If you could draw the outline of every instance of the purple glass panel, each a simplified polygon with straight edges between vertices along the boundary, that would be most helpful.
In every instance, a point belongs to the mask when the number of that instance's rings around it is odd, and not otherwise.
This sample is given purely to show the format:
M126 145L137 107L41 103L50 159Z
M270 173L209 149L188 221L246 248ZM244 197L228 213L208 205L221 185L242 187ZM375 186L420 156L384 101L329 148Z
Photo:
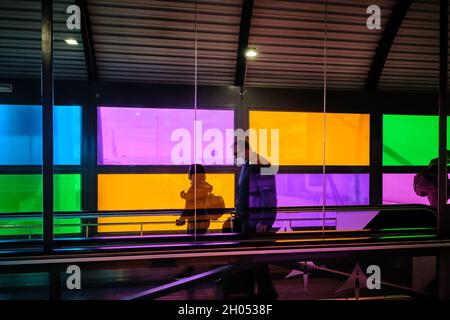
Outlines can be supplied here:
M98 107L98 165L168 165L193 163L195 157L196 161L205 164L233 164L233 156L227 139L227 131L232 133L234 129L234 110L197 110L196 115L194 109L140 108L118 107ZM176 154L188 159L185 163L176 163L172 154L177 150ZM178 152L182 141L186 142L185 147L186 152ZM185 133L184 138L179 135L174 136L174 132ZM194 152L194 144L197 148L197 152ZM194 127L196 134L197 140L194 136Z
M415 174L413 173L411 174L383 174L383 204L420 204L429 205L428 197L421 197L416 194L413 188L413 183Z
M323 174L276 174L277 197L278 207L301 206L321 206L323 203ZM369 174L325 174L326 185L325 202L326 206L337 205L365 205L369 204Z
M277 218L272 228L277 232L287 232L295 230L309 229L322 228L322 224L325 228L339 230L362 230L378 213L378 211L348 211L344 212L325 212L324 214L321 212L301 212L279 213L277 214Z
M325 212L325 216L322 212L291 212L287 213L281 212L277 212L276 220L273 225L273 229L279 232L284 232L296 230L307 229L322 228L323 225L328 228L332 228L336 227L336 212Z

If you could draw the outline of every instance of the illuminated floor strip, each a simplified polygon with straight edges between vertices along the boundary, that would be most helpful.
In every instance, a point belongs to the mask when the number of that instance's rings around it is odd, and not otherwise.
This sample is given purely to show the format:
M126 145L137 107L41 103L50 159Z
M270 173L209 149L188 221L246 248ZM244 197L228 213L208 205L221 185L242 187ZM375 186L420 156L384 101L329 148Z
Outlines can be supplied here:
M88 257L81 257L80 254L76 257L72 258L66 257L58 257L34 259L30 259L29 257L15 258L17 260L0 260L0 266L42 265L47 264L83 263L96 262L127 261L135 260L170 259L195 258L206 258L251 255L309 254L346 252L347 253L365 251L372 251L420 249L435 249L450 248L450 241L446 240L437 241L408 243L407 242L399 243L392 242L383 244L365 243L358 245L344 245L332 247L317 245L313 245L306 248L298 248L286 246L282 248L260 248L256 247L238 248L233 250L219 251L215 248L214 251L181 253L183 252L171 253L164 252L162 253L136 254L111 255Z
M346 241L363 240L367 240L371 238L369 237L352 237L348 238L316 238L304 239L284 240L277 240L274 242L281 243L290 243L301 242L305 242L318 241L316 242L325 241Z

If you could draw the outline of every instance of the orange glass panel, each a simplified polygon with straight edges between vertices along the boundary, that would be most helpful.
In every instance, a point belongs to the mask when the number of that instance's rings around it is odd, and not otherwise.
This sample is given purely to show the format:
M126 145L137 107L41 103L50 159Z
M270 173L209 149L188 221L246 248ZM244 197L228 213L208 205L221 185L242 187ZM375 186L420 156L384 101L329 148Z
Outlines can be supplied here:
M153 216L142 216L120 217L102 217L98 218L98 232L103 233L132 232L156 232L154 233L163 232L186 232L187 228L187 224L180 227L174 225L179 216L171 215L155 215ZM219 232L222 230L224 222L232 215L226 212L219 220L211 221L209 228L210 232L213 231Z
M184 209L185 205L185 200L181 198L180 192L189 188L190 184L187 174L98 174L98 207L100 211L129 210L150 210L173 209ZM226 208L234 208L234 174L207 174L207 182L213 186L213 193L217 196L223 197Z
M272 164L289 165L323 165L324 118L322 113L292 112L264 111L250 111L250 128L258 130L263 129L268 129L269 144L267 148L268 152L260 151L261 155L268 158ZM326 150L325 165L369 165L370 138L370 116L366 114L348 114L326 113ZM271 129L279 129L279 161L271 157L271 142L269 133ZM250 143L255 151L261 150L254 139L250 139Z

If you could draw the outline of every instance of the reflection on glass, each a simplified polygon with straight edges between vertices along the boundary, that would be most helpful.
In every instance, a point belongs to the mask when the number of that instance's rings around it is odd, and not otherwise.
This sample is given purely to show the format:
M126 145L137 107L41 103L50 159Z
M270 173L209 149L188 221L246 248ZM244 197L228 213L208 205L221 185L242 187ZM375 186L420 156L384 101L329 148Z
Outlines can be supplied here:
M225 202L222 196L214 194L214 186L208 182L208 176L206 172L205 167L199 164L189 166L188 177L190 184L189 189L180 191L180 197L185 200L185 207L180 216L176 221L176 225L180 227L187 224L188 232L190 234L206 234L211 224L211 221L220 219L225 210Z
M430 205L430 202L427 196L421 196L416 193L414 189L414 178L417 174L405 174L383 174L383 204L419 204Z
M117 210L153 210L176 209L184 209L186 204L184 199L180 195L181 190L188 190L190 186L190 182L187 178L187 174L98 174L98 207L100 211ZM234 174L208 174L208 183L213 186L213 193L221 196L224 200L226 209L234 207Z

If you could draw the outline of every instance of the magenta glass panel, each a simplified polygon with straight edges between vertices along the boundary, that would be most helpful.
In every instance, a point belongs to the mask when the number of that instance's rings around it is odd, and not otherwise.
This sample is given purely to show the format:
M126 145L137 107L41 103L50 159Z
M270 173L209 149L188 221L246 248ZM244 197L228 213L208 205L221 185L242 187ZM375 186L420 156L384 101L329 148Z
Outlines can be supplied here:
M194 109L142 108L118 107L102 107L98 107L98 165L168 165L193 163L195 155L198 161L204 164L233 165L232 151L226 138L234 129L234 110L197 110L196 115ZM186 163L177 163L172 155L175 149L177 154L187 159ZM197 152L194 152L194 145L197 146ZM195 129L197 140L193 137ZM184 133L183 138L178 133ZM180 145L184 146L180 152Z
M413 184L415 173L409 174L383 174L383 204L420 204L429 205L428 197L421 197L416 194L413 188Z
M321 206L323 203L323 174L276 174L276 181L278 207L301 206ZM369 174L326 174L325 179L326 183L325 202L326 206L339 205L365 205L369 204Z

